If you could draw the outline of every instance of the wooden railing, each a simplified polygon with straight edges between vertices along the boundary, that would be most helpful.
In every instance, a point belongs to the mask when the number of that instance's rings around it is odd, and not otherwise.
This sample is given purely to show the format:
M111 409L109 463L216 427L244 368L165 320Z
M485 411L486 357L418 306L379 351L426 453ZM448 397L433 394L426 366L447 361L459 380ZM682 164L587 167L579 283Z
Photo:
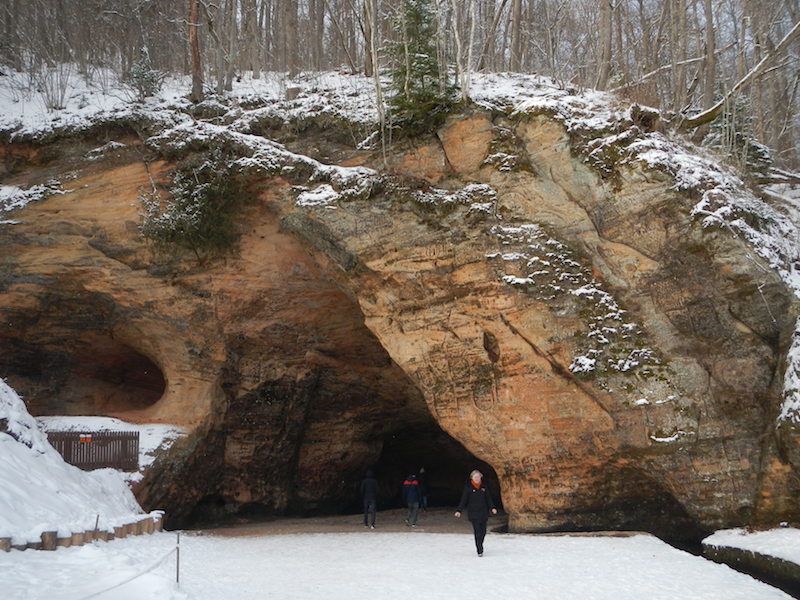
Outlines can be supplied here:
M52 431L47 433L48 440L51 444L62 456L67 463L74 465L84 470L91 470L101 468L111 468L127 471L137 471L139 464L138 460L139 452L139 432L108 431L87 433L75 432Z

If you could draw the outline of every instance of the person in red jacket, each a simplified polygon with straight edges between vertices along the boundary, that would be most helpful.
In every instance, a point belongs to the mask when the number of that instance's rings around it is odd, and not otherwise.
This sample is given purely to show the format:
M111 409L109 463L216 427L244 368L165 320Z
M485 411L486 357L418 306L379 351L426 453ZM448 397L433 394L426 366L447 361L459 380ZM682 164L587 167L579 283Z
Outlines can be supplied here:
M483 544L486 533L488 519L490 513L496 515L497 511L490 493L482 481L483 475L479 470L473 470L463 492L457 511L453 514L459 519L466 509L468 518L472 522L477 553L479 557L483 556Z
M417 476L413 474L407 477L403 484L403 499L409 509L408 516L405 520L407 526L416 527L419 509L422 495Z

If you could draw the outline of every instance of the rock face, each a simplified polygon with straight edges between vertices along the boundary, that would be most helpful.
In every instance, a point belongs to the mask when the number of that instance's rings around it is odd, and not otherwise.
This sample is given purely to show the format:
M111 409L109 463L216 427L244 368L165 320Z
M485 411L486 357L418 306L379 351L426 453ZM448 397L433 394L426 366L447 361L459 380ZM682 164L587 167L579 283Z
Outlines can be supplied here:
M265 512L335 510L354 504L356 484L369 465L381 464L383 504L392 503L404 475L424 464L441 474L436 483L444 493L474 464L471 454L441 431L427 411L421 395L363 323L363 316L353 298L339 288L296 236L282 232L272 204L288 187L276 180L242 218L248 223L235 257L206 265L169 263L169 256L154 261L140 234L139 194L164 173L163 163L142 164L134 148L103 165L88 164L68 187L75 191L26 207L22 222L2 229L0 369L25 397L32 414L107 414L134 422L170 422L194 429L194 433L149 473L136 492L142 505L167 506L173 524L190 517L215 518L242 509ZM42 167L34 164L11 181L25 185L27 177L41 176ZM70 143L69 153L79 156L87 149ZM461 473L443 471L455 465Z
M433 141L392 159L392 170L457 190L475 183L460 197L390 188L383 195L316 208L297 207L291 186L279 176L254 184L254 200L239 218L242 234L237 253L208 263L155 256L139 234L138 194L168 170L166 163L143 164L134 149L87 166L69 155L58 160L77 164L71 193L35 203L14 215L23 222L0 229L0 370L24 396L33 414L98 412L138 421L158 420L190 426L195 433L154 465L137 491L145 506L165 508L177 518L246 509L274 512L335 509L348 505L362 470L382 460L395 478L427 457L456 490L464 470L482 460L495 471L512 530L636 527L674 536L722 526L800 517L797 474L781 455L773 426L780 398L781 369L795 317L791 291L741 242L724 231L703 230L689 215L691 202L664 176L630 164L615 182L604 181L573 154L562 126L545 116L510 121L480 113L453 118ZM4 179L11 184L37 183L53 166L15 148ZM520 152L514 169L491 159L497 139L510 137ZM86 150L70 144L74 158Z

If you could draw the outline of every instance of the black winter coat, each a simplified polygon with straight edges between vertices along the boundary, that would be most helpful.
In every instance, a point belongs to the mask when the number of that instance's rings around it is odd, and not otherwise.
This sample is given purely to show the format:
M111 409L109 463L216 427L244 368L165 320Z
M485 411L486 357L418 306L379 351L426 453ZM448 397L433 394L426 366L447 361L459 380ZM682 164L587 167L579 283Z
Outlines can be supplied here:
M367 477L360 483L360 493L362 500L369 500L376 501L378 492L378 481L373 477Z
M465 485L457 511L462 513L466 509L467 514L469 521L487 521L491 510L495 508L493 500L489 491L483 483L479 489L475 489L469 481Z

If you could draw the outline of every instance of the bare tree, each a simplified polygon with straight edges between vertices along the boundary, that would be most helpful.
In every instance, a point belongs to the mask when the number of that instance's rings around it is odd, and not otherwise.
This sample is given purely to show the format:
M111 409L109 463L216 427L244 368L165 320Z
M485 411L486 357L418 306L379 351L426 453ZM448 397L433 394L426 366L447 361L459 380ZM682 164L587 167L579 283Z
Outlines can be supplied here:
M522 55L521 38L522 4L521 0L512 0L511 21L511 46L510 71L519 71L521 68L521 53Z
M202 59L200 47L198 31L200 26L199 0L189 0L188 29L188 38L190 49L191 61L192 89L190 97L192 102L200 102L203 98L203 78Z
M599 4L600 16L599 29L600 47L599 65L596 84L597 89L606 89L608 83L611 67L612 37L612 26L611 22L612 12L612 0L600 0Z
M705 77L703 97L703 102L705 109L713 105L716 91L716 35L714 23L712 0L703 0L704 8L705 42Z
M711 107L700 113L683 121L682 127L686 129L694 128L711 122L719 116L727 103L741 90L766 71L777 58L790 46L792 42L800 36L800 22L799 20L775 48L773 52L766 55L742 78L734 84L730 91Z

